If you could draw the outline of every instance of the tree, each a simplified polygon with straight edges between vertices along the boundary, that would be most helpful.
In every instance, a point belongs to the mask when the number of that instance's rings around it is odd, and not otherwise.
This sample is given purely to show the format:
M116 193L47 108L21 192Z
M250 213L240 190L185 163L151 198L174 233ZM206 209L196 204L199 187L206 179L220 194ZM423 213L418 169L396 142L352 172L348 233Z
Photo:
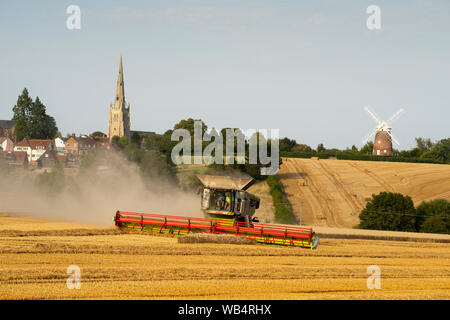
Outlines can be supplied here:
M212 140L202 142L204 150L210 143L215 142L216 136L219 140L222 136L222 146L223 156L225 156L227 152L227 148L233 151L234 156L236 156L238 152L238 146L240 142L244 146L243 151L246 155L248 152L248 144L245 136L241 129L228 127L229 128L222 128L220 132L217 132L215 128L212 128L209 134L209 138ZM230 134L230 141L227 141L227 130ZM212 154L215 156L217 150L214 150Z
M162 180L166 182L172 182L175 186L178 182L176 171L166 160L164 156L158 150L147 150L138 146L134 143L130 143L125 146L123 150L129 161L135 162L138 166L142 177L143 177L149 188L156 188L155 179Z
M368 142L360 149L360 153L363 154L372 155L373 149L373 143L374 142L370 141Z
M119 143L120 137L116 135L112 137L111 142L111 143L117 145L118 147Z
M136 144L134 145L140 146L141 141L141 137L140 136L137 132L133 132L133 133L131 137L131 143Z
M197 119L189 118L185 120L182 120L176 124L174 126L173 130L181 129L185 129L186 130L190 133L191 147L191 151L193 154L194 150L194 145L195 122L198 121L201 123L202 128L201 132L201 136L196 136L195 138L201 140L203 146L203 137L208 128L206 124L200 119Z
M417 231L431 233L438 233L449 234L450 230L450 201L443 199L436 199L428 201L423 201L417 208L417 218L416 227Z
M161 155L158 151L153 150L145 151L144 152L141 159L138 163L142 175L145 181L149 182L149 186L154 186L155 179L173 183L174 185L178 185L178 179L176 175L176 169L168 164Z
M16 104L13 108L13 116L12 120L15 120L16 122L14 130L16 136L17 142L24 138L29 137L30 128L29 127L29 123L28 119L31 112L31 108L33 103L32 99L29 96L27 88L24 88L21 95L20 94L18 98Z
M416 213L412 199L399 193L386 192L382 192L377 195L372 195L372 200L368 202L359 217L360 221L359 227L363 229L391 230L400 231L416 231Z
M42 103L38 97L37 97L32 105L29 119L30 129L29 134L30 138L35 139L54 139L58 131L54 118L46 114L46 107Z
M296 152L302 152L311 153L313 151L311 147L305 144L298 144L294 146L293 146L291 150L291 151Z
M95 137L104 137L108 136L104 133L100 131L96 131L92 133L92 136Z
M118 145L123 149L124 148L129 144L129 140L127 136L123 136L121 137L120 137L118 141Z
M173 130L180 129L185 129L189 131L192 137L194 134L194 122L196 121L200 121L202 125L202 136L206 131L208 127L207 126L202 120L198 119L195 119L189 118L185 120L182 120L176 124L174 126Z
M405 157L419 157L421 154L421 152L419 148L416 147L410 150L408 150L400 151L399 154L400 156Z
M34 102L33 102L28 93L28 91L25 87L20 96L19 96L16 104L13 108L13 120L16 120L15 131L16 137L18 141L22 140L24 138L39 139L52 139L56 136L58 129L54 118L46 114L46 107L37 96Z
M47 133L42 137L45 139L53 139L55 138L58 131L58 130L55 119L52 116L46 115L45 120L45 131L43 132Z
M425 152L420 156L423 158L427 158L435 160L441 162L449 162L450 160L450 138L446 138L448 139L442 139L434 144L431 150Z
M420 158L425 159L429 159L440 162L444 162L444 160L436 149L434 149L429 151L428 151L421 154L420 157Z
M429 138L427 139L420 137L416 137L415 139L417 147L421 155L423 153L431 150L433 146L433 144Z
M173 148L177 142L175 141L171 141L171 136L172 130L166 132L162 135L158 135L152 134L144 136L144 149L157 151L162 154L165 158L168 163L171 159L171 152Z
M325 152L326 150L323 144L321 143L320 143L317 148L317 152L320 153Z
M449 234L449 230L448 223L441 217L437 216L433 216L431 217L426 219L422 225L420 231L426 233L432 233Z
M292 140L286 137L279 141L279 148L280 152L286 151L288 152L292 151L292 149L295 145L296 147L296 141L292 139Z

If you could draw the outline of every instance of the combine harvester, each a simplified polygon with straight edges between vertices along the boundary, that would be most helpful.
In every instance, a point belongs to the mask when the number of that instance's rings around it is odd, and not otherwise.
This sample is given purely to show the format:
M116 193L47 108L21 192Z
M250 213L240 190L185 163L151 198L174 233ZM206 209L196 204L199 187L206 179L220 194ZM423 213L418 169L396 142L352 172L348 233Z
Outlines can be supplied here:
M199 191L201 195L201 207L206 217L202 218L131 212L117 211L114 218L115 225L120 228L130 228L139 230L180 235L185 235L192 233L226 234L240 236L255 240L262 243L271 244L297 246L314 249L318 247L319 239L311 229L288 225L265 224L259 223L257 218L253 217L255 210L259 208L260 198L245 191L254 181L251 177L237 178L226 176L197 175L203 186Z

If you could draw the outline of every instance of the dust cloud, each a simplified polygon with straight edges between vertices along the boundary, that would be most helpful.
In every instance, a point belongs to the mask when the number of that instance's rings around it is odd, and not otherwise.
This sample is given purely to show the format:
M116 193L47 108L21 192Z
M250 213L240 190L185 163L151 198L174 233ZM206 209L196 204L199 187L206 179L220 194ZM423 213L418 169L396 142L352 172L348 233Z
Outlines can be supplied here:
M203 217L200 207L200 200L194 192L190 193L180 189L177 183L160 174L161 170L157 166L149 173L143 174L137 164L129 161L119 152L109 151L91 157L86 165L80 167L78 172L70 173L68 169L59 168L37 170L7 169L4 165L0 171L0 211L18 215L61 221L73 222L103 226L113 226L113 216L117 210L132 212L165 214L186 216Z

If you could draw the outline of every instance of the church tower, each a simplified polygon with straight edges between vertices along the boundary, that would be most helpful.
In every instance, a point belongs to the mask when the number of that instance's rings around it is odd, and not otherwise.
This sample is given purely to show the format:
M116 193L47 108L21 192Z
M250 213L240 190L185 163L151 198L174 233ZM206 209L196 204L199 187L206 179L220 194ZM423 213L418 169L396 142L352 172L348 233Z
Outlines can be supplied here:
M115 135L120 137L125 136L130 138L130 104L126 105L124 90L123 70L122 61L122 57L121 55L120 60L119 72L118 76L116 92L114 103L110 104L109 116L108 129L108 135L110 142Z

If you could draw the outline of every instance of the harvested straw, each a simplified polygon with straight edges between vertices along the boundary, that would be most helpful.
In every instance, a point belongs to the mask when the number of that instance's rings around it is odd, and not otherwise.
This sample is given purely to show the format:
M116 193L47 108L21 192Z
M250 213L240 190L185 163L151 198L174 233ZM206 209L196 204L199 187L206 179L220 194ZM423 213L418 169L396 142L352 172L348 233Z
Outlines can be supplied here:
M185 236L178 237L178 243L207 243L230 244L254 244L258 243L255 240L239 236L220 234L193 233Z

